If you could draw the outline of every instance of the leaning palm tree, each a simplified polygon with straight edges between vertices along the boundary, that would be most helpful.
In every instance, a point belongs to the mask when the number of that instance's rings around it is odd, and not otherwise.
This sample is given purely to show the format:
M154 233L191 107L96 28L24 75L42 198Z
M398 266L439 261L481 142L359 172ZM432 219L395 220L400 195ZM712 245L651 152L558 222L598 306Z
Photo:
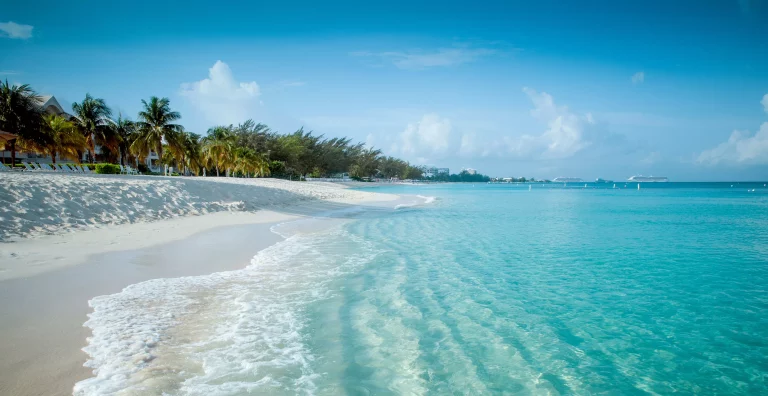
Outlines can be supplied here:
M50 143L44 147L44 151L51 156L53 162L55 165L57 155L66 158L72 158L78 163L80 163L80 158L78 154L87 147L87 141L85 136L79 132L74 124L65 118L57 115L45 115L43 128L50 138Z
M143 110L139 112L138 116L139 120L136 124L139 133L136 140L132 145L132 149L136 152L146 152L149 150L155 150L159 158L163 159L163 139L171 146L175 148L180 140L177 135L183 133L183 126L173 123L181 118L180 113L171 110L168 98L159 98L154 96L148 101L142 100ZM133 145L137 145L134 149Z
M202 152L206 163L216 169L216 176L220 176L220 169L227 169L227 177L229 174L229 169L232 164L235 139L229 128L220 126L212 128L208 131L208 135L202 139Z
M6 79L5 83L0 82L0 130L16 134L20 143L31 146L44 146L48 140L46 134L41 132L42 118L42 113L40 106L42 99L29 85L10 85ZM6 149L11 151L12 163L15 163L17 138L6 142Z

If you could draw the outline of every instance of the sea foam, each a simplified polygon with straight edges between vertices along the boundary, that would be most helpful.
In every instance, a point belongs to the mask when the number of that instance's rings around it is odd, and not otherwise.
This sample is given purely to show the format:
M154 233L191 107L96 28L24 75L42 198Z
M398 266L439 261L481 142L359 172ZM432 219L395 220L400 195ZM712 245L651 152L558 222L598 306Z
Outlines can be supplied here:
M129 286L119 293L94 298L88 303L94 309L85 325L94 331L84 350L90 357L85 366L95 369L93 377L79 382L74 387L74 395L92 395L119 392L123 394L176 394L193 395L238 394L253 392L276 394L313 394L316 388L315 382L321 374L314 371L311 363L315 358L305 344L306 305L331 297L333 293L329 285L340 277L366 264L379 253L371 246L338 226L320 233L293 235L284 241L258 253L246 269L201 276L152 280Z

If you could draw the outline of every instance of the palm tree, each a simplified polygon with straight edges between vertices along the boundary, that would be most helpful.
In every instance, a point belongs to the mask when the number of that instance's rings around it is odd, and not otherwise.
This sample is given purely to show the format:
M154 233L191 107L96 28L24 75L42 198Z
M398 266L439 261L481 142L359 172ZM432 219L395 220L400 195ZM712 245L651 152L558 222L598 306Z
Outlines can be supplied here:
M184 138L182 143L183 147L183 154L184 152L182 163L185 168L183 173L188 169L196 174L203 168L202 148L200 142L200 135L193 133L185 133Z
M53 162L55 165L57 155L64 157L74 158L77 163L80 163L80 158L78 154L87 147L87 142L85 136L77 130L76 126L65 118L57 115L45 115L43 128L50 137L50 144L44 147L44 151L51 156Z
M41 133L42 113L40 106L42 99L29 85L10 85L7 80L3 83L0 82L0 130L16 134L20 143L32 146L42 146L48 143L46 135ZM15 164L17 139L13 139L7 142L7 149L11 150L12 165Z
M202 149L203 155L206 163L215 167L217 177L220 173L220 169L227 169L227 175L233 159L234 136L231 132L230 128L220 126L209 129L208 135L202 139L203 144Z
M119 152L120 160L120 165L126 165L126 161L129 157L131 153L130 151L130 147L136 137L136 126L134 122L129 119L124 119L121 114L119 114L117 120L113 120L110 126L114 135L118 141L117 148Z
M177 136L183 132L183 126L173 123L181 118L180 113L171 110L168 98L160 98L153 96L149 102L142 100L144 109L138 113L139 120L136 124L139 131L137 138L131 147L134 152L147 153L154 149L161 161L163 157L163 139L172 147L176 148L180 140Z
M109 117L111 116L111 109L108 107L103 99L93 97L87 93L85 99L80 103L73 103L72 107L75 117L75 122L77 126L85 136L89 149L91 163L95 163L95 148L96 142L113 150L117 145L117 140L111 133Z
M264 176L269 174L268 162L263 154L246 147L239 147L234 152L232 164L234 172L241 172L248 178L252 172L256 176Z

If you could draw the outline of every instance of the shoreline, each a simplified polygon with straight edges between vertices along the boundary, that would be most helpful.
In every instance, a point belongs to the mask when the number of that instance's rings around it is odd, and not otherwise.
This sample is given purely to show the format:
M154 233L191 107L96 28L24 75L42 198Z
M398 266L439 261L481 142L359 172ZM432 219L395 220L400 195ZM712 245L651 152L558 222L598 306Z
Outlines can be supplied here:
M316 219L345 219L354 208L379 206L392 209L397 203L412 200L395 195L350 191L323 183L316 186L303 183L295 186L309 191L316 196L295 197L270 186L253 186L252 197L269 196L272 201L259 207L248 201L242 202L240 210L187 215L150 221L140 219L134 223L99 224L59 234L17 238L0 242L0 301L7 302L0 305L0 352L4 357L0 363L0 394L49 395L70 395L75 383L93 376L92 369L83 366L88 357L82 350L91 332L84 325L91 310L87 302L97 296L117 293L131 285L158 278L176 278L243 269L257 253L284 240L284 234L274 231L275 226L288 223L296 231L317 229ZM212 180L210 184L204 181L191 183L198 198L203 188L234 200L249 198L249 182ZM136 181L125 178L127 186ZM278 198L293 198L281 203ZM233 185L233 190L224 190Z
M91 331L83 325L91 311L87 301L97 296L116 293L130 285L153 279L202 275L244 268L257 252L284 240L270 228L298 216L281 216L278 221L241 224L221 225L196 232L182 238L125 250L108 250L90 255L76 264L22 277L0 281L0 300L15 303L0 305L0 317L5 318L0 325L0 355L5 356L0 362L0 394L18 395L71 395L74 383L92 376L92 370L83 366L88 357L82 350ZM265 214L265 219L274 220L274 214Z

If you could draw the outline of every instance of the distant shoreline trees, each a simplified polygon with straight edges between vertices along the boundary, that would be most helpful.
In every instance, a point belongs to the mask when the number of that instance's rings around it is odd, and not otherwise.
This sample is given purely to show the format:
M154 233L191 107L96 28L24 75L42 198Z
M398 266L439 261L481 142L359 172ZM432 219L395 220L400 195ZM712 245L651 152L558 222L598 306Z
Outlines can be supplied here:
M142 100L142 109L134 122L120 114L112 120L112 111L105 100L87 94L83 100L72 104L72 114L51 115L40 108L43 99L28 85L11 85L6 81L0 84L0 130L18 134L19 138L7 144L14 161L17 150L44 152L54 157L67 158L79 163L85 152L91 164L97 161L96 146L101 147L98 160L112 163L141 165L152 152L157 153L159 164L175 167L181 174L216 176L257 177L270 176L295 179L305 177L332 177L346 174L357 179L424 179L425 167L415 166L404 160L384 155L379 149L369 148L346 137L327 138L302 128L292 133L282 134L270 129L267 125L248 120L238 125L214 126L203 136L186 131L178 122L182 115L172 109L168 98L151 97L148 101ZM440 175L428 180L451 182L488 182L488 176L463 172L457 175Z

